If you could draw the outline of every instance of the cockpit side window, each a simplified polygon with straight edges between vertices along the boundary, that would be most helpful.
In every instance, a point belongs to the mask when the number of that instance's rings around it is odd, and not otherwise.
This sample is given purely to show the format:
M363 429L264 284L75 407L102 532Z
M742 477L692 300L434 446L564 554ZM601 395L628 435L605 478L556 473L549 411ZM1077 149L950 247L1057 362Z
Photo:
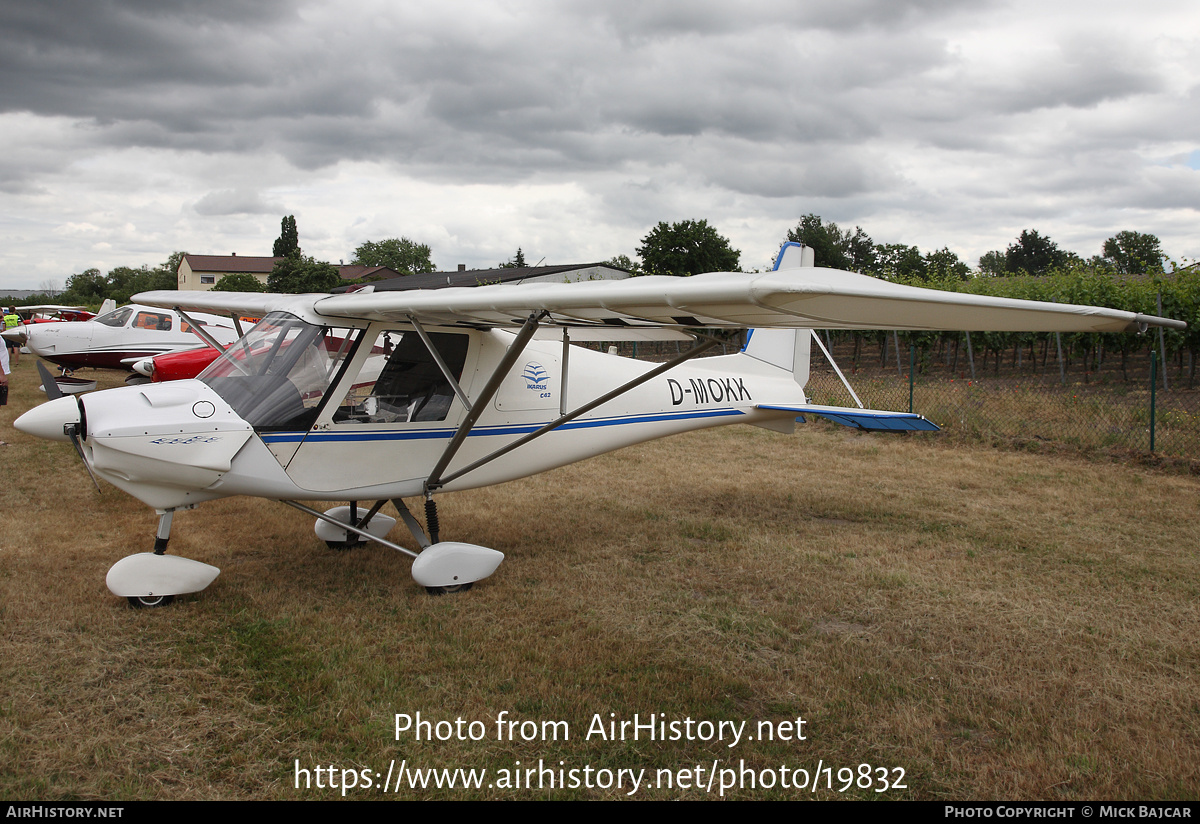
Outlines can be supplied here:
M169 314L163 313L142 311L138 313L133 325L138 328L160 331L170 331L172 326L172 318Z
M334 422L348 424L367 424L441 421L446 419L455 397L454 391L419 335L412 331L404 332L391 330L380 334L345 400L334 415ZM469 336L460 334L430 333L431 340L456 380L461 379L468 349Z

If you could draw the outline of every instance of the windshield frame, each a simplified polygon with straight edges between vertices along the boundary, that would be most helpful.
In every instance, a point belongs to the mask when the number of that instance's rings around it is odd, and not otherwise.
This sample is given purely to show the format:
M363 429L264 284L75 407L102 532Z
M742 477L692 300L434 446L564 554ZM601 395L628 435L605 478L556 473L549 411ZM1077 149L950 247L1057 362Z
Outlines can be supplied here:
M313 324L287 312L272 312L245 335L222 352L197 378L218 393L256 431L310 429L323 410L363 337L362 329Z

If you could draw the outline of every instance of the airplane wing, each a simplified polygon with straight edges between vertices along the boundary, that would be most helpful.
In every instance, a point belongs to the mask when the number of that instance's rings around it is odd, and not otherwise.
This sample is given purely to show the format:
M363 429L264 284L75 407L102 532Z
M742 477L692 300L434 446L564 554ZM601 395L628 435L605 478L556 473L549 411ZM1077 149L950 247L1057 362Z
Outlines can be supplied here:
M1101 307L1037 302L912 287L833 269L806 267L763 273L711 273L688 277L642 277L616 281L513 284L375 293L364 291L328 296L307 295L307 309L325 318L349 318L403 322L411 317L428 324L500 327L519 327L530 313L548 312L547 322L571 326L641 327L778 327L861 330L952 331L1117 332L1153 326L1186 329L1184 322ZM297 302L297 296L201 292L184 295L170 291L139 294L138 302L164 306L182 305L202 311L264 312Z
M209 313L228 316L232 314L251 316L261 316L273 311L286 311L294 308L311 307L314 300L329 296L325 293L302 295L271 293L160 290L137 294L132 298L134 302L162 308L180 308L187 312Z

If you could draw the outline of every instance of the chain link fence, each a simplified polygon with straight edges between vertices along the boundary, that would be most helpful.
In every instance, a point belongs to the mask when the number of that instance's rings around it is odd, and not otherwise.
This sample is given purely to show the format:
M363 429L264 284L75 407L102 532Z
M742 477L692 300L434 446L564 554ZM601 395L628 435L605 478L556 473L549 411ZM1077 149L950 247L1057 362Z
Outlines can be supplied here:
M1186 353L1171 353L1164 370L1157 340L1152 335L1142 339L1137 349L1105 356L1098 339L1091 349L1076 340L1068 348L1057 334L1029 335L1010 350L983 348L966 333L942 335L934 345L920 348L894 333L829 335L820 335L866 408L918 412L942 427L944 436L1018 445L1039 440L1087 451L1131 450L1200 459L1200 390L1196 386L1194 362ZM814 347L808 392L815 403L848 406L857 405L818 347Z
M1200 459L1200 393L1193 356L1185 349L1168 350L1164 369L1161 341L1153 334L1135 338L1130 349L1105 352L1103 335L1028 334L1008 337L1002 349L984 334L952 333L908 335L891 332L863 333L817 332L866 408L920 413L943 429L922 437L957 438L1011 446L1042 443L1091 452L1149 452L1189 459ZM850 407L858 406L817 345L813 346L808 393L814 403ZM660 362L689 347L688 343L591 344L592 348ZM711 354L733 353L741 349L738 339Z

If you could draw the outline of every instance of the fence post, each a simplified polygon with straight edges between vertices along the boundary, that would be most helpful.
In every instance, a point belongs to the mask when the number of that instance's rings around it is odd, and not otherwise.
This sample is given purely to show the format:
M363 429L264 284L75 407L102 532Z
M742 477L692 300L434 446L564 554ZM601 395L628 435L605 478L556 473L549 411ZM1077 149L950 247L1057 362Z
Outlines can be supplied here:
M910 344L910 364L909 387L909 400L908 411L911 415L913 411L913 400L915 369L915 344Z
M1166 362L1165 340L1163 329L1161 326L1157 329L1163 367L1163 376L1164 390L1169 392L1168 379L1168 372ZM1163 317L1163 312L1161 291L1157 293L1157 312L1158 316Z
M1151 373L1150 377L1151 387L1150 412L1150 451L1152 454L1155 450L1156 407L1157 354L1151 349Z
M1056 331L1055 336L1056 342L1061 384L1064 386L1066 385L1065 370L1065 364L1063 359L1061 341L1061 334Z

